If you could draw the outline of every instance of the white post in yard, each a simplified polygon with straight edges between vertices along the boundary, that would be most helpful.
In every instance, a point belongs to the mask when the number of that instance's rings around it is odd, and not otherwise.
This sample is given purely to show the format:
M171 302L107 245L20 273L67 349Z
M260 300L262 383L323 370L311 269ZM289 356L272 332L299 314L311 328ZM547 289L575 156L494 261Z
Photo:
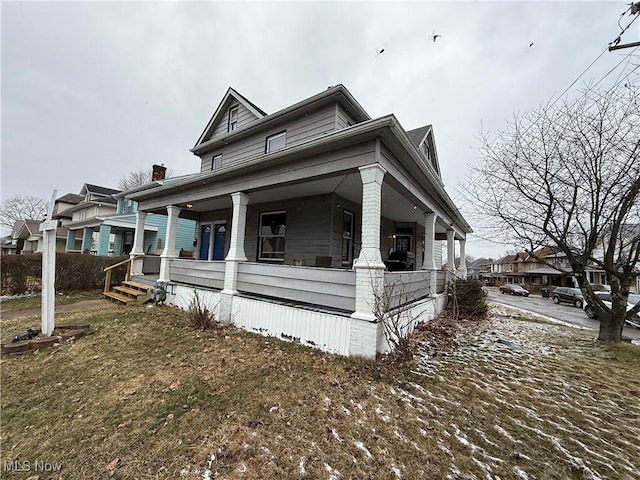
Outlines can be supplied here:
M56 234L58 221L52 219L54 205L57 192L58 191L54 190L50 202L46 221L40 224L39 230L43 232L43 241L44 245L42 257L42 276L41 329L42 333L49 337L53 333L55 321L54 322L55 306L55 276Z

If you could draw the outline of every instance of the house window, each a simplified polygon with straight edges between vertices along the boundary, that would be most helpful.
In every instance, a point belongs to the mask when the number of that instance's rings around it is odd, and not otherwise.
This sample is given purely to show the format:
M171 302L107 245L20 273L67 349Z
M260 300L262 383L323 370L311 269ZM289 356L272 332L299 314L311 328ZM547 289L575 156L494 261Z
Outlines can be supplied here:
M232 132L232 131L236 130L238 121L238 107L236 106L231 108L230 108L229 112L228 125L228 132Z
M286 144L286 131L271 136L266 138L266 147L265 152L267 153L274 152L280 150L284 148Z
M266 212L260 214L259 234L259 260L284 261L286 224L286 211L279 211L275 212Z
M351 266L353 259L353 247L354 225L354 214L347 210L343 210L343 222L342 245L342 266Z
M431 160L431 150L427 141L424 141L421 146L421 150L428 160Z
M86 219L86 209L84 209L79 211L79 220L83 220Z
M217 154L219 155L214 155L212 159L212 165L211 169L213 170L217 170L221 167L222 159L222 154Z

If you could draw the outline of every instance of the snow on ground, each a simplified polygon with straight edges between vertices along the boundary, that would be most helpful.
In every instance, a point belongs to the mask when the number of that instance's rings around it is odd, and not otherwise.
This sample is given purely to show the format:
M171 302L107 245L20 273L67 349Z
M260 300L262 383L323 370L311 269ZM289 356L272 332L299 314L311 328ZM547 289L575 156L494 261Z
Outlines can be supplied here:
M253 432L249 440L262 468L267 464L293 472L291 478L367 478L364 472L378 472L376 478L435 478L427 469L429 462L434 463L440 478L461 479L512 479L529 480L546 478L621 479L640 479L640 401L629 394L629 387L609 372L602 379L593 379L592 370L581 371L581 365L590 361L583 351L596 346L588 335L551 324L518 320L506 312L494 312L494 317L481 328L468 328L455 339L456 347L442 353L424 343L419 350L416 366L410 377L401 379L396 384L372 383L360 397L340 396L341 388L319 393L316 413L323 416L327 430L305 440L296 434L296 452L283 457L279 449L289 439ZM241 458L226 478L257 478L263 476L253 471L250 459ZM211 455L200 478L212 478L216 457ZM631 382L640 391L640 377ZM268 409L271 414L281 411L279 406ZM575 362L576 367L568 368L567 362Z

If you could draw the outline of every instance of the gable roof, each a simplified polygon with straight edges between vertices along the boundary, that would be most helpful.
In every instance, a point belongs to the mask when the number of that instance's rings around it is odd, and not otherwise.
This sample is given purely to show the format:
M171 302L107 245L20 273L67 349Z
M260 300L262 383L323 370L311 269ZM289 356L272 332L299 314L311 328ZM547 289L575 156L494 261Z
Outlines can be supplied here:
M115 189L104 187L99 186L91 184L85 183L81 189L80 196L85 195L88 193L94 193L104 195L113 195L118 193L121 191Z
M226 110L228 106L234 99L240 103L259 119L268 115L253 103L234 89L229 87L207 125L195 144L194 148L202 142L215 127L219 120L226 114Z
M55 200L56 203L61 202L67 203L74 204L80 203L83 199L83 197L79 195L70 193L68 193L60 197Z
M19 220L15 222L12 232L12 238L26 238L33 235L37 234L39 231L39 226L42 221L28 220ZM23 231L27 235L23 237Z
M431 127L431 125L425 125L427 126L420 127L406 132L412 143L419 149L420 145L425 138L427 134Z
M199 138L196 144L190 151L197 155L218 143L225 144L242 137L253 131L264 127L267 122L284 122L288 117L295 116L310 109L316 108L327 103L337 101L347 107L350 113L358 123L372 119L369 115L351 94L341 83L310 97L269 115L263 115L250 124L233 131L222 137L214 139L207 139L208 135L217 123L219 115L224 115L229 90L211 120Z
M431 158L431 165L440 177L441 172L436 148L432 125L426 125L406 132L411 141L419 152L424 156L421 146L426 141L432 153Z

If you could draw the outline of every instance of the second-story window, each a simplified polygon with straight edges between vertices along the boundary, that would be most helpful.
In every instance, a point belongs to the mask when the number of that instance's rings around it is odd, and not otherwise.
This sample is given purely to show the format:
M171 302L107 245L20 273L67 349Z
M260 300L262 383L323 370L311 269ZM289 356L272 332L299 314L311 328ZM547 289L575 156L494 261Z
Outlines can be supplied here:
M222 154L217 154L219 155L214 155L212 159L212 165L211 169L213 170L217 170L221 167L222 161Z
M228 128L228 132L230 132L236 130L238 121L238 107L237 106L233 107L229 110Z
M267 137L266 142L266 146L265 153L275 152L284 148L286 144L286 131Z

